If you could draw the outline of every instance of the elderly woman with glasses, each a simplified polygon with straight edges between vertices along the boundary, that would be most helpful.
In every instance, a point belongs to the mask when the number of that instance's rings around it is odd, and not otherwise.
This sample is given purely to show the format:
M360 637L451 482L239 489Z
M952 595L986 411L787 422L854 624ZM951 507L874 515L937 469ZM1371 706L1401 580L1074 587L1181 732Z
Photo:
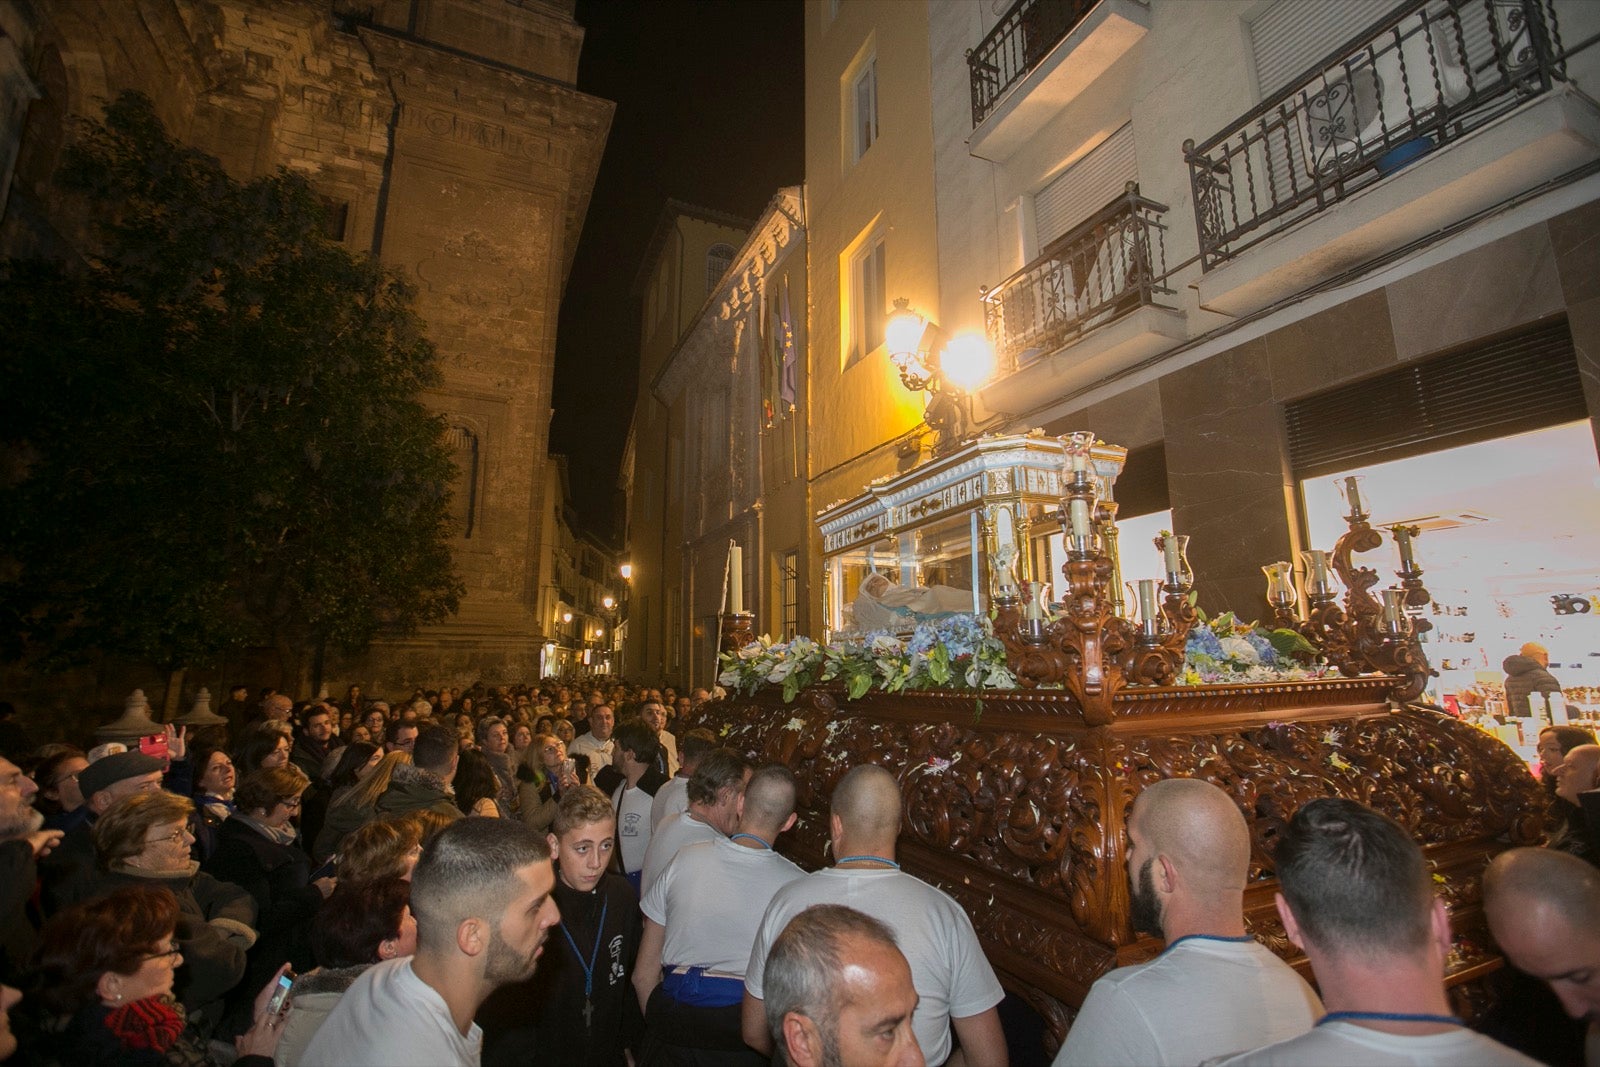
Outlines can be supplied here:
M173 994L175 980L187 963L178 933L183 917L178 898L162 886L137 884L122 887L102 898L65 909L44 926L34 969L29 976L28 1015L39 1022L31 1050L45 1061L76 1064L200 1065L213 1063L203 1035L190 1025L188 1015ZM238 1040L239 1065L268 1064L278 1042L277 1018L264 1013L267 990L261 991L252 1027Z
M217 849L204 866L212 875L243 887L257 903L260 940L252 950L244 987L252 988L288 961L299 971L315 965L308 931L319 907L335 886L334 878L311 879L310 856L297 845L297 830L292 821L310 781L298 767L290 764L256 771L245 778L235 791L236 814L219 829ZM242 1022L240 1001L230 1005L234 1023Z
M247 950L256 942L254 902L244 890L201 871L189 852L194 840L188 825L194 804L187 798L160 790L129 795L115 802L94 824L93 837L100 869L90 886L89 896L97 899L128 886L159 887L170 892L178 903L177 940L187 962L177 976L175 994L188 1011L192 1023L207 1033L221 1017L222 998L237 986L245 971Z

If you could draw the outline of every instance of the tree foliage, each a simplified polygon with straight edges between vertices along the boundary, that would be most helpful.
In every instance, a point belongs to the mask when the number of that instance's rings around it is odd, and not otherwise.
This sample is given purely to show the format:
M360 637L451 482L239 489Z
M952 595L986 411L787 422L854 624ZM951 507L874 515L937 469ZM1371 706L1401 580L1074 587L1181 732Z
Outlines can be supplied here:
M422 406L420 392L437 381L436 356L402 277L322 236L322 204L305 180L286 171L242 183L228 176L216 159L174 142L142 95L123 94L98 122L85 123L56 177L92 221L92 239L79 264L8 260L0 268L0 439L6 463L0 471L0 602L12 652L68 663L93 650L131 656L173 669L244 645L358 650L381 631L404 632L454 612L461 592L449 545L448 488L454 472L439 418Z

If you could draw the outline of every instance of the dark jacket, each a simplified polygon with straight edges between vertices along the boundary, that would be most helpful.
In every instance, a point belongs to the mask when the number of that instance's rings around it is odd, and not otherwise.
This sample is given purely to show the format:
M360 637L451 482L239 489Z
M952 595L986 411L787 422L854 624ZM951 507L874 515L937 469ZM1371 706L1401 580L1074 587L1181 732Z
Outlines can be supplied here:
M497 990L479 1011L477 1021L484 1028L484 1066L553 1062L574 1067L619 1067L626 1062L624 1049L636 1048L643 1031L643 1016L631 980L643 927L636 894L623 876L607 873L591 893L581 893L557 879L553 894L562 916L560 926L550 931L539 967L532 978ZM593 957L592 1025L585 1026L585 965ZM552 1059L553 1035L559 1035L560 1055ZM542 1048L536 1038L540 1032L547 1036Z
M455 803L453 795L436 775L418 767L401 764L395 765L388 789L376 800L375 809L377 816L397 815L424 809L436 811L454 817L460 816L461 812Z
M126 867L96 872L89 899L98 898L126 885L161 885L175 893L180 912L175 941L183 954L184 964L178 971L174 991L194 1022L208 1032L220 1016L220 1000L239 984L245 973L247 947L255 942L256 907L248 892L236 885L221 881L191 864L192 873L144 874Z
M1543 694L1561 692L1561 685L1548 670L1531 657L1517 654L1505 658L1502 666L1507 676L1504 685L1507 707L1507 715L1511 717L1528 717L1535 714L1530 705L1530 693L1537 692Z
M34 913L31 902L38 879L37 868L32 847L26 839L19 839L0 843L0 982L18 987L20 974L38 944L38 916Z
M332 797L321 827L313 841L312 856L317 863L322 863L339 850L345 838L354 831L377 817L373 806L353 803L347 800L352 787L346 787Z

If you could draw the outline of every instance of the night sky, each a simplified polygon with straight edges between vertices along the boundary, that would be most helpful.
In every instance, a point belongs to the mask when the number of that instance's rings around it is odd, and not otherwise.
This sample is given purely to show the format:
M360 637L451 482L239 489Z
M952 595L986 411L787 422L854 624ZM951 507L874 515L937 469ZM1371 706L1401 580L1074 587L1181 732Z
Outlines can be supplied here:
M640 305L633 288L646 245L668 197L754 219L777 189L803 179L803 9L798 0L577 0L576 21L587 30L577 85L582 91L616 102L617 108L560 315L550 450L569 456L572 495L582 528L620 547L623 514L618 485L619 467L637 387Z

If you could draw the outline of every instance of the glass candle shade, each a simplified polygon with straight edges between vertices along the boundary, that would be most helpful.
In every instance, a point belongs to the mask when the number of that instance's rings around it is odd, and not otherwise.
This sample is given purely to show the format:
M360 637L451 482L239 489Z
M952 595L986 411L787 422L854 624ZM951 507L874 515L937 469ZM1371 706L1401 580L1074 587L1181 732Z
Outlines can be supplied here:
M1079 477L1091 470L1091 451L1096 438L1092 431L1076 431L1058 438L1064 451L1063 473L1066 483L1076 482Z
M1389 587L1382 590L1384 628L1391 633L1401 633L1405 628L1405 601L1406 591L1398 587Z
M1169 589L1192 587L1195 576L1187 559L1188 535L1178 535L1165 532L1154 539L1155 546L1163 555L1163 572L1166 577L1166 584Z
M1156 636L1160 633L1162 618L1157 603L1159 581L1155 579L1143 579L1124 583L1130 594L1130 603L1137 603L1137 620L1140 624L1141 634L1148 636Z
M1338 594L1338 585L1329 561L1329 553L1323 550L1309 549L1301 553L1305 570L1307 595L1313 597Z
M1367 514L1366 503L1362 497L1361 486L1364 476L1350 475L1335 479L1335 484L1345 502L1348 517L1352 519L1361 519Z
M1293 565L1287 561L1278 561L1261 568L1267 579L1266 599L1274 608L1292 609L1298 601L1298 595L1294 585Z

